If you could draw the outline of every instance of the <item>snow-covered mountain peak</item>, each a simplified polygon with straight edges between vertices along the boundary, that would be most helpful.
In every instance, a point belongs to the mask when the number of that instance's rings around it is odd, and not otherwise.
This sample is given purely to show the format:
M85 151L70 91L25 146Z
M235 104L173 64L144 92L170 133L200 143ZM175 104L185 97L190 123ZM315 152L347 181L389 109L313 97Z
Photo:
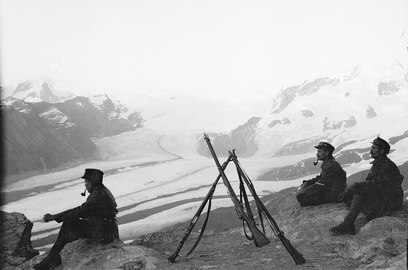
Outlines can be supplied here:
M400 63L402 62L396 61L391 65L391 70L396 73L406 72L406 68Z
M68 116L62 112L56 107L51 105L48 109L40 113L39 116L41 118L46 122L52 126L57 129L59 128L63 128L68 129L76 125L69 116Z
M103 105L107 103L112 103L111 99L105 94L99 94L101 95L96 95L90 96L88 97L89 101L89 102L98 107L101 107L101 109Z
M376 70L371 66L369 64L363 63L364 64L357 65L353 70L347 77L347 79L367 79L375 77L378 77L379 74L377 70Z
M5 106L9 106L18 101L20 99L17 99L11 96L10 96L6 98L1 100L1 105Z
M268 114L278 114L284 110L298 97L306 98L316 94L321 88L335 86L341 81L337 78L333 77L321 77L323 78L318 78L312 81L306 81L302 84L297 85L293 86L283 89L277 94L273 100L272 106Z
M131 110L127 107L117 100L112 100L108 95L104 94L95 95L88 97L89 102L97 109L102 113L108 116L109 120L119 119L124 121L128 121L138 127L142 125L144 121L141 117L139 112L135 110Z
M19 99L24 100L28 102L38 102L43 101L51 103L61 102L74 96L74 94L69 91L69 87L67 82L63 81L54 81L47 77L42 76L32 79L19 82L15 88L12 96Z
M253 128L251 140L248 144L254 145L252 138L254 138L257 150L256 155L285 155L304 152L313 150L313 145L322 139L340 145L352 141L363 141L368 145L370 140L379 134L386 139L401 136L408 131L406 120L408 116L408 82L406 76L408 70L403 70L403 66L397 63L392 67L375 69L365 64L357 66L349 75L340 79L343 75L320 78L282 89L271 101L272 105L268 113L259 120ZM238 144L238 141L231 144Z
M32 108L24 101L10 96L2 100L1 103L2 106L11 107L12 107L16 110L23 113L29 114L32 112Z

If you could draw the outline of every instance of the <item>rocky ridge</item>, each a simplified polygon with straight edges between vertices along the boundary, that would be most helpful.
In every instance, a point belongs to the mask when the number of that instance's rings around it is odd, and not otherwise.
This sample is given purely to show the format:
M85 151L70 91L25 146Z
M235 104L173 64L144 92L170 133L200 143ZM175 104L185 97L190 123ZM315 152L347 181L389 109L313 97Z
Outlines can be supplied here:
M224 156L228 155L228 150L236 148L238 149L237 154L240 156L245 157L252 156L258 149L256 143L255 145L254 136L257 132L256 125L262 119L259 117L251 117L245 124L241 125L229 133L225 134L218 134L212 133L208 134L213 140L213 146L216 152L220 153L220 156ZM205 140L200 139L197 151L200 154L204 156L211 157L211 155L206 144Z
M45 102L54 103L61 102L75 96L72 92L66 90L67 86L67 82L61 81L55 81L47 77L43 76L40 77L22 81L17 84L13 92L12 96L18 99L23 100L27 102L39 102L43 101Z

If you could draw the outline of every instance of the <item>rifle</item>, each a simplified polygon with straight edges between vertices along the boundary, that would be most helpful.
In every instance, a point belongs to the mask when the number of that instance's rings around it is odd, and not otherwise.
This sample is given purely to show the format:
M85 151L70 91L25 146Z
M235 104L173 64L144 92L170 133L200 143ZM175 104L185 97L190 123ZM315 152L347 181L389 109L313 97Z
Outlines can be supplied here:
M258 196L253 185L251 181L247 175L242 169L234 152L229 151L229 154L236 166L240 175L248 187L255 201L257 206L266 217L269 224L271 228L275 234L279 239L285 248L289 253L294 260L296 265L300 265L306 262L302 254L297 251L292 245L288 239L284 236L284 232L280 230L276 222L270 214L267 209Z
M209 137L204 132L204 138L206 141L212 156L215 162L221 176L224 184L228 190L229 194L234 205L240 218L244 220L248 226L252 234L254 242L257 247L261 247L265 245L270 243L266 236L257 228L254 220L249 218L245 213L243 208L238 199L221 166L219 162L215 152L211 144ZM230 156L231 158L231 153Z
M221 174L220 173L212 185L205 198L200 206L197 210L194 216L191 220L189 226L185 232L185 233L177 248L174 253L167 258L168 262L174 263L176 258L181 255L179 255L179 253L186 240L193 229L201 214L203 209L208 201L209 201L209 207L208 205L207 215L202 228L199 236L195 244L194 245L186 255L187 256L192 253L195 248L200 240L202 235L203 235L207 222L209 216L211 205L211 199L218 183L219 179L221 178ZM224 171L228 164L231 160L230 156L223 164L222 167L222 171Z

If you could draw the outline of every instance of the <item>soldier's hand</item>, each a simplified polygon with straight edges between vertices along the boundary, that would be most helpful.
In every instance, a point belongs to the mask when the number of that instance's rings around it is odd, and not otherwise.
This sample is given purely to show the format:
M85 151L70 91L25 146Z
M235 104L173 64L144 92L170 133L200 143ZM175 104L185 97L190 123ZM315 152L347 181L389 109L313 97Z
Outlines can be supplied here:
M54 216L48 213L44 215L43 220L44 222L48 222L54 220Z
M307 185L308 180L303 180L302 184L298 187L298 190L302 189L305 185Z
M345 192L343 192L339 194L337 198L339 202L343 201L343 200L345 196Z

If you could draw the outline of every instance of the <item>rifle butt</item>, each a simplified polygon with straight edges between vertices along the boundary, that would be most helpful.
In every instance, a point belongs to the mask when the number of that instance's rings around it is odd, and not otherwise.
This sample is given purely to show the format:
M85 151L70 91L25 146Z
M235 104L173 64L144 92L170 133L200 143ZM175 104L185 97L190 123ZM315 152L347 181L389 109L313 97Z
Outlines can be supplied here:
M296 250L290 242L283 234L279 234L279 238L282 243L293 259L295 261L296 265L300 265L305 263L306 261L301 253Z
M174 263L176 258L179 256L179 253L181 249L184 244L184 243L188 237L195 224L194 219L196 222L196 215L191 222L189 228L186 230L184 235L178 246L173 254L168 257L167 260L172 263Z
M176 253L172 255L167 258L167 259L170 263L174 263L176 258L177 258L178 254L179 253Z
M257 229L255 230L251 230L253 235L254 242L257 247L261 247L270 243L269 239L267 238L266 237L262 232Z

